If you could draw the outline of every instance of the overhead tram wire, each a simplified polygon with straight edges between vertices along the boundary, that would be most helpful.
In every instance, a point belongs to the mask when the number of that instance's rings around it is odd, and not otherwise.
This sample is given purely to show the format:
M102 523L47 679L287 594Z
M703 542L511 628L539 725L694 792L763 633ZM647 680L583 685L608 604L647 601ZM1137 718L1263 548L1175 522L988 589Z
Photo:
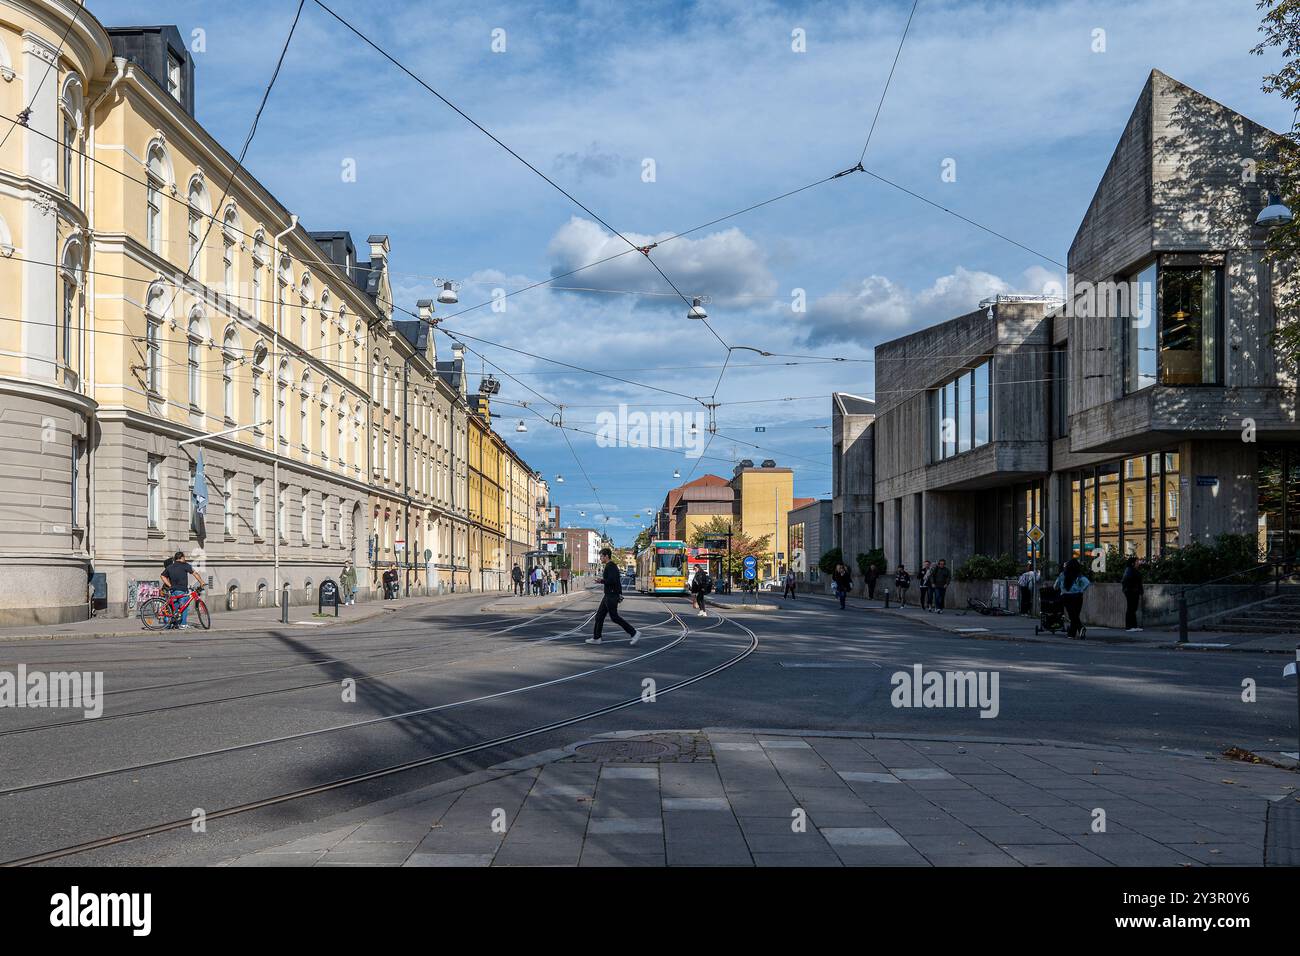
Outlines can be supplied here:
M860 167L863 163L878 121L906 40L910 26L920 0L914 0L912 7L910 12L892 64L872 121L867 138L860 155L858 163Z
M312 0L318 6L401 71L459 115L571 202L623 241L633 250L642 252L646 260L688 306L692 303L649 254L657 244L653 243L643 246L639 246L567 190L512 148L387 51L372 40L363 32L320 0ZM725 348L728 344L705 320L706 326Z

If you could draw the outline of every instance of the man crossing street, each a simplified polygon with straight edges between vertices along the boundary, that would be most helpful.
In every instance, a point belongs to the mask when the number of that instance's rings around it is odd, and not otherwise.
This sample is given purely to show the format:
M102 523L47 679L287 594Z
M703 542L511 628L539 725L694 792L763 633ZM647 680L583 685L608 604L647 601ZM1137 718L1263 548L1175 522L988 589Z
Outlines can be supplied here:
M619 615L617 608L622 599L621 576L618 568L612 559L612 550L607 547L601 549L600 556L604 564L602 579L604 594L594 620L593 637L586 639L587 644L600 645L602 641L602 633L604 621L607 616L624 630L630 637L630 644L635 646L640 636L639 631L634 628Z

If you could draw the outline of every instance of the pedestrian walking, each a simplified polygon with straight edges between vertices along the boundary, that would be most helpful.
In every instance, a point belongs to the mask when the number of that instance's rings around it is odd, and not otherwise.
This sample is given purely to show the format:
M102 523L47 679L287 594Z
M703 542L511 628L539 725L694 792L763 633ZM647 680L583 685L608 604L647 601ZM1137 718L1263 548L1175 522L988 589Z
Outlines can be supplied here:
M1081 615L1084 593L1091 585L1091 581L1084 575L1079 561L1075 558L1070 558L1056 580L1056 588L1060 592L1062 603L1069 617L1067 633L1070 638L1082 637L1086 630L1081 623Z
M906 607L906 602L907 592L912 583L912 577L906 569L904 565L900 564L897 569L895 577L895 586L898 592L900 601L899 608Z
M707 572L703 566L698 566L689 586L692 597L697 610L697 616L708 616L705 607L705 595L712 590L712 582Z
M840 609L845 610L847 597L851 591L852 583L851 573L846 565L838 562L835 567L832 576L832 586L839 600Z
M796 599L795 589L796 579L793 570L788 570L784 579L783 599L788 596L791 600Z
M916 578L919 590L920 606L923 611L932 610L930 577L932 566L930 560L925 560L917 573Z
M1031 564L1027 566L1017 580L1019 591L1019 611L1021 615L1032 616L1033 593L1037 584L1036 576Z
M357 586L357 575L356 570L351 559L346 559L340 575L340 587L342 591L345 605L354 605Z
M512 590L514 594L523 595L524 591L523 579L523 573L518 563L514 562L511 572Z
M875 600L876 588L879 575L879 570L873 562L868 564L864 575L868 596L870 600Z
M930 590L931 609L940 615L944 611L946 591L951 581L951 571L946 565L946 559L939 559L936 566L931 569L927 578Z
M1143 595L1143 579L1136 555L1127 559L1121 579L1121 590L1126 600L1125 628L1129 632L1139 632L1143 630L1138 624L1137 619Z
M612 559L612 549L603 547L600 552L601 559L605 562L602 576L603 596L594 620L593 637L586 639L586 644L601 645L603 625L607 617L622 628L630 636L630 645L635 645L640 637L639 631L623 619L618 612L618 605L622 599L621 574Z
M558 570L558 575L561 593L564 594L569 594L569 585L571 574L571 568L564 567Z

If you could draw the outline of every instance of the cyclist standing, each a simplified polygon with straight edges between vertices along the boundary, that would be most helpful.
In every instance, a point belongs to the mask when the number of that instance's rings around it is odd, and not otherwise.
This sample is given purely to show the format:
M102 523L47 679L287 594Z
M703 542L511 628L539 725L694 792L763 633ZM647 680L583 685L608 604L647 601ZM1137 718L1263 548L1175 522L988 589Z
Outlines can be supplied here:
M168 597L183 595L188 591L190 576L194 575L201 589L202 580L192 566L186 559L184 551L177 551L170 562L163 570L160 579L166 589ZM192 626L187 623L188 609L188 603L182 612L178 622L172 626L180 628L188 628Z

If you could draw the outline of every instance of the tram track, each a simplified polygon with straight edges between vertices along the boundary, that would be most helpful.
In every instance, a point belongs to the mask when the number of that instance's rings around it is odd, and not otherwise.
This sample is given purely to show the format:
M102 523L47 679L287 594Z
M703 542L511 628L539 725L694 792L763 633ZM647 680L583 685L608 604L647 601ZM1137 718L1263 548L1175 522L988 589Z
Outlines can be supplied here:
M638 705L644 701L640 695L528 728L405 761L208 812L205 819L221 819L298 800L422 768L547 733ZM0 795L12 795L63 786L203 758L399 719L404 719L562 684L637 662L678 647L694 632L680 616L665 604L671 619L682 628L676 639L646 654L557 678L474 698L437 705L397 715L389 715L331 728L326 728L218 750L19 787L0 790ZM12 859L1 864L6 867L24 866L50 862L191 826L191 816ZM757 635L748 627L732 619L720 616L708 631L730 624L749 638L745 647L725 660L656 690L656 697L682 689L711 678L748 658L759 646Z

